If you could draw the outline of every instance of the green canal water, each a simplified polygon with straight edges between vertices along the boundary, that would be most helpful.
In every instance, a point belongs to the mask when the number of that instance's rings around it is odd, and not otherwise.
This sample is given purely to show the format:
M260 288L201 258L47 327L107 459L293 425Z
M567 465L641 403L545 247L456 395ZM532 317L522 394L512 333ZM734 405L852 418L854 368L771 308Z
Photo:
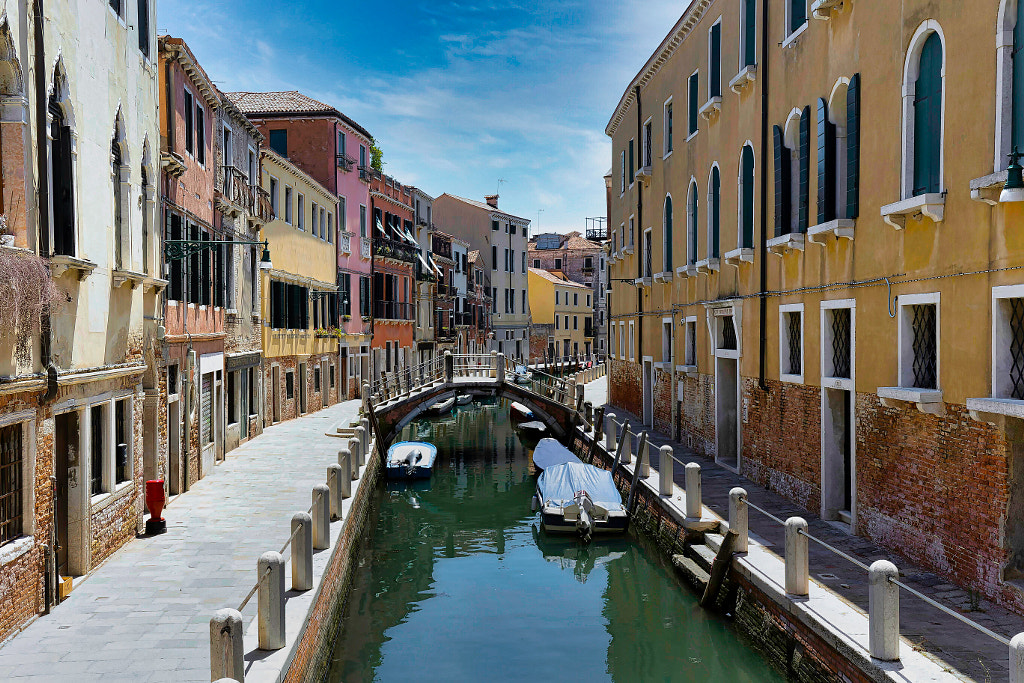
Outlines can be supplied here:
M530 508L534 487L531 459L533 442L522 442L509 420L507 404L461 406L451 417L422 420L407 427L401 439L433 442L439 449L437 466L430 483L381 487L374 497L370 527L357 552L357 569L328 674L328 681L487 681L506 680L772 682L784 680L758 655L744 645L726 621L701 610L693 593L676 579L670 566L644 536L597 540L583 547L575 539L545 535Z

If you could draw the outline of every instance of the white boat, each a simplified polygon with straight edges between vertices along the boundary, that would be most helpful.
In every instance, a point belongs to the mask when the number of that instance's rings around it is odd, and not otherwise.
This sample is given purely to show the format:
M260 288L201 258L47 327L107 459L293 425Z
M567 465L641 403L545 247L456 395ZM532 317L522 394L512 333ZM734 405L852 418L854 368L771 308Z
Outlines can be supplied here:
M532 410L526 406L518 402L513 402L510 407L511 414L514 419L525 420L533 418L534 414Z
M386 472L389 480L425 479L430 477L437 453L436 447L432 444L421 442L399 442L389 447Z
M546 425L543 422L535 421L524 422L518 425L519 429L525 431L533 433L541 434L547 431Z
M465 405L469 404L472 400L472 394L465 394L457 396L457 405Z
M621 533L626 529L628 517L626 509L610 472L582 462L570 451L553 439L545 438L539 443L533 454L534 465L543 470L537 481L534 505L540 508L542 529L554 533L577 533L587 542L593 534Z
M514 381L517 383L524 384L529 382L532 378L532 374L525 365L517 365L513 374Z
M443 415L451 411L455 405L457 399L453 396L446 400L435 403L430 408L431 413L439 415Z

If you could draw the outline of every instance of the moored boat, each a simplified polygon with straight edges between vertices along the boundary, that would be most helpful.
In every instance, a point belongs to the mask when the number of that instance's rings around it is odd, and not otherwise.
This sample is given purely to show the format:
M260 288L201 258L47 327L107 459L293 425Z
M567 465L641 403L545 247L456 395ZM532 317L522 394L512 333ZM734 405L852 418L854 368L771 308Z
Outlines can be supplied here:
M547 431L547 427L542 422L534 420L532 421L520 423L518 426L520 430L537 434L541 434Z
M513 402L510 407L510 413L513 419L522 420L528 420L533 418L534 414L532 410L526 406L518 402Z
M529 382L532 378L532 374L525 365L517 365L513 374L514 380L516 383L525 384Z
M435 445L423 442L400 442L391 446L388 451L386 474L388 479L394 480L425 479L430 477L437 453Z
M472 400L472 394L465 394L457 396L457 405L465 405L469 404Z
M431 413L439 415L443 415L451 411L454 407L456 403L456 398L453 396L445 400L435 403L430 408Z

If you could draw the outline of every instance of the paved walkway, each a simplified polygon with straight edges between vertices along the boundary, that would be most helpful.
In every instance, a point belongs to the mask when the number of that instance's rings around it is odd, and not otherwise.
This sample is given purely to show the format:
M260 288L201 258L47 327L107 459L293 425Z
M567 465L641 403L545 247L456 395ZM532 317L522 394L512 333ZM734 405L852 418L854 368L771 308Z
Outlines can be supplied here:
M0 680L63 681L209 681L209 619L218 608L238 606L255 582L257 557L267 550L279 550L289 536L291 514L310 507L313 486L326 481L327 466L335 461L340 441L324 435L333 425L354 419L360 401L347 401L307 416L267 428L264 434L228 454L228 459L186 493L174 498L164 514L169 530L163 535L131 541L76 586L69 599L0 648ZM242 611L245 629L256 616L256 598Z
M971 611L969 594L934 574L914 566L909 560L879 547L863 537L852 536L811 512L802 509L782 497L720 466L660 433L648 432L649 440L658 447L667 444L672 446L675 459L685 462L698 462L702 469L703 504L725 519L728 515L728 495L731 488L742 485L751 501L782 519L798 515L807 520L809 533L867 564L879 559L889 559L900 569L903 582L937 601L988 628L1009 638L1024 631L1024 617L982 600L976 611ZM901 635L916 646L971 679L981 682L1008 680L1008 648L901 589L900 604ZM809 543L810 573L815 581L866 612L868 607L866 572L815 543ZM749 530L776 549L779 557L783 556L784 528L751 508L748 522ZM606 377L585 385L586 399L596 407L607 404ZM640 418L620 408L609 406L619 420L628 419L631 424L640 425ZM674 473L676 483L684 487L685 472L677 463Z

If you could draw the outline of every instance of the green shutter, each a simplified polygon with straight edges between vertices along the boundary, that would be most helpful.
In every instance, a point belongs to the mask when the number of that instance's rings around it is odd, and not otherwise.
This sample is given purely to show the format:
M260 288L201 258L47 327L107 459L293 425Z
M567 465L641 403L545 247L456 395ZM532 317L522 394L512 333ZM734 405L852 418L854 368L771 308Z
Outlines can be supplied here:
M634 141L630 139L628 148L629 166L628 177L630 186L634 183L635 162L634 151Z
M942 45L937 33L932 33L925 42L920 57L920 68L915 90L914 109L914 171L913 194L938 193L940 188L941 120L942 79L941 75L942 61Z
M709 97L721 96L721 23L713 25L710 32L710 70Z
M664 241L663 245L664 253L664 271L669 272L673 270L673 215L673 205L671 196L667 196L665 201L664 214Z
M713 166L712 170L711 191L711 206L708 208L711 213L711 231L709 249L709 258L718 258L720 253L720 203L721 188L719 168Z
M689 126L688 131L691 135L697 131L698 127L698 112L699 108L698 99L698 91L699 81L698 74L695 73L690 76L689 83L688 108L688 122Z
M859 213L859 175L860 165L859 161L860 143L860 77L859 72L851 78L847 91L847 161L846 217L850 219L858 218Z
M756 64L756 0L744 0L744 66L750 66Z
M836 144L835 137L835 125L829 121L827 103L822 99L818 99L818 118L818 204L817 223L821 224L835 219L836 170L835 157Z
M1012 91L1011 146L1015 148L1024 147L1024 2L1017 1L1016 21L1013 34L1012 65Z
M698 212L699 206L698 194L699 192L696 183L691 183L689 204L690 203L689 211L691 224L688 226L689 234L689 244L688 263L696 263L697 257L698 238L697 233L699 222Z
M800 119L799 132L799 147L798 154L799 164L798 211L798 232L806 232L809 224L809 186L810 164L809 152L810 124L810 109L808 105L803 111Z
M751 146L744 146L742 154L742 200L743 214L741 239L742 237L741 247L753 247L754 205L754 155Z
M775 232L777 236L789 233L791 229L790 218L791 195L790 191L791 179L789 150L785 147L782 129L777 124L773 129L774 153L775 205Z
M807 0L790 0L791 11L790 18L790 33L794 32L802 26L806 21L806 6Z

